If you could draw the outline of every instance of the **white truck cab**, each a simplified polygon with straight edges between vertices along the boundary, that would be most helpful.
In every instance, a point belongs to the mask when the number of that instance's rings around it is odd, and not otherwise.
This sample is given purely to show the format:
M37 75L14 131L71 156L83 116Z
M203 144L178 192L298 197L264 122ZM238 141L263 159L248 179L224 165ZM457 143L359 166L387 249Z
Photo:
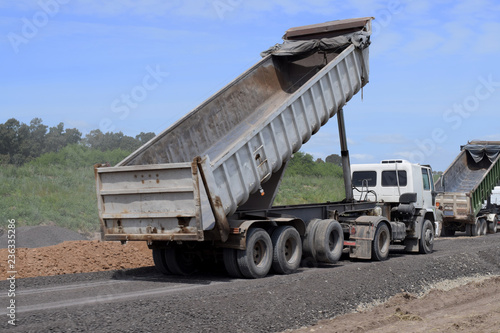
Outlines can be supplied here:
M377 164L355 164L351 165L352 179L352 184L355 189L354 194L355 198L361 200L377 201L381 203L398 204L400 201L400 196L405 193L416 193L416 201L414 204L416 208L425 209L434 212L435 203L433 198L434 186L432 178L432 171L430 166L410 163L409 161L399 159L397 160L384 160Z

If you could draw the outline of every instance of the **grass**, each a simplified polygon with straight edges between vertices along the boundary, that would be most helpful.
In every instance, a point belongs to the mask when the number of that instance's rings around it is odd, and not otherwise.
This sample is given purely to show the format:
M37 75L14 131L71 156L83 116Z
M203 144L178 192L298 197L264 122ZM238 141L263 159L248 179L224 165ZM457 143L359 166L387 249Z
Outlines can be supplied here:
M274 203L276 205L287 205L313 203L319 203L329 201L339 201L345 198L343 178L336 176L321 176L285 175Z
M130 152L116 151L108 152L92 151L83 147L66 147L62 152L45 154L31 162L19 167L7 164L0 169L0 219L6 223L8 219L16 219L16 226L49 225L56 225L84 233L91 233L99 230L99 224L93 167L94 162L102 162L109 161L115 164Z

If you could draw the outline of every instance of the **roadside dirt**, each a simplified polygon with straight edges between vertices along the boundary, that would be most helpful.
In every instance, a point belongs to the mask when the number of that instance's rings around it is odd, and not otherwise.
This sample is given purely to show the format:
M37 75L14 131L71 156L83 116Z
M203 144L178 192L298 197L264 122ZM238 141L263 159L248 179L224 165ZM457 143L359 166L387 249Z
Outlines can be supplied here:
M320 322L314 326L286 332L303 333L372 332L394 333L407 332L483 332L500 333L500 276L490 278L478 277L475 282L470 282L471 279L464 279L453 281L448 281L436 285L422 295L413 295L406 293L399 294L382 304L364 306L369 309L361 309L356 312Z
M134 268L154 265L151 254L145 242L132 242L122 245L118 242L82 241L67 241L57 245L37 248L17 248L15 268L17 272L16 277L20 278L91 272ZM8 249L0 249L0 270L0 279L4 281L7 277L7 265Z

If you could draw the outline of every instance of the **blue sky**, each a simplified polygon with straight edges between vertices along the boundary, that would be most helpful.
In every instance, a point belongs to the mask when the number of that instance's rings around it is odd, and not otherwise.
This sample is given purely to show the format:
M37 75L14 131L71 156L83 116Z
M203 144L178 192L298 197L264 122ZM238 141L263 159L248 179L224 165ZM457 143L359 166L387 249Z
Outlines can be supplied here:
M444 170L452 161L462 144L475 139L500 140L499 112L500 98L499 35L500 27L500 2L489 0L460 1L396 0L365 1L217 0L170 1L148 0L140 1L48 0L32 1L0 1L0 53L3 60L0 69L0 123L12 117L26 123L40 116L46 125L53 126L63 121L66 127L76 127L85 134L94 129L120 131L133 136L141 132L160 132L202 102L260 59L260 52L281 41L281 37L288 28L339 19L375 16L370 54L370 83L365 87L363 101L359 93L344 108L352 163L371 163L390 158L405 158L418 163L431 164L435 170ZM301 150L322 158L339 151L336 119L332 119Z

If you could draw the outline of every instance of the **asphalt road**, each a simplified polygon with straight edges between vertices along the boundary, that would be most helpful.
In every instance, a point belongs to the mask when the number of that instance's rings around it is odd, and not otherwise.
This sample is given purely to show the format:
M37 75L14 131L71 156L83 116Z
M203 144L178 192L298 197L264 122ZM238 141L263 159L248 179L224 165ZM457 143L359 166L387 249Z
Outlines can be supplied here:
M10 299L7 295L9 281L0 281L0 329L15 332L278 332L313 324L319 320L333 317L354 310L358 304L385 299L400 292L418 292L433 282L475 275L500 275L500 233L483 237L456 237L436 240L433 254L425 255L407 254L394 247L388 261L380 262L342 260L339 264L302 269L297 273L285 276L273 275L257 280L230 279L220 270L202 273L187 278L169 277L158 274L153 267L130 270L20 279L16 281L16 327L8 324L7 307Z

